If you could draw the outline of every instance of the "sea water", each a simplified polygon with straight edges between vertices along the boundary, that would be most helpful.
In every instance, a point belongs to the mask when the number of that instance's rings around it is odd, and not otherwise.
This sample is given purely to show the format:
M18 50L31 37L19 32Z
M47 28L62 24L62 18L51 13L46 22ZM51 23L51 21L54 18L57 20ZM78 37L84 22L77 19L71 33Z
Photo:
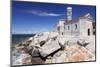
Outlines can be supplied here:
M12 45L15 45L20 43L28 39L29 38L34 36L36 34L12 34L12 39L11 39L12 41Z
M11 42L11 46L12 54L11 53L12 57L12 60L11 58L12 62L12 66L13 65L15 64L16 66L16 62L20 57L21 56L20 53L19 53L15 50L14 46L19 44L20 43L25 41L31 37L32 37L36 34L12 34Z

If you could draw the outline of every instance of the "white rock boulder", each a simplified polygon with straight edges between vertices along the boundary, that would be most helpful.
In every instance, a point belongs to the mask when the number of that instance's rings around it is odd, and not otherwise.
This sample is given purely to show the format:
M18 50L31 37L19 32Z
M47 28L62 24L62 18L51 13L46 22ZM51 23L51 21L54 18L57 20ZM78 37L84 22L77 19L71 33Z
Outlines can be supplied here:
M58 43L59 42L61 47L65 47L67 45L67 41L66 38L62 37L59 37L58 39Z
M60 34L57 32L50 32L49 37L50 39L55 38Z
M77 42L78 45L86 47L89 43L89 42L83 39L79 39Z
M45 57L56 51L61 48L57 40L55 40L49 39L51 40L47 41L45 45L43 45L39 51L42 57Z

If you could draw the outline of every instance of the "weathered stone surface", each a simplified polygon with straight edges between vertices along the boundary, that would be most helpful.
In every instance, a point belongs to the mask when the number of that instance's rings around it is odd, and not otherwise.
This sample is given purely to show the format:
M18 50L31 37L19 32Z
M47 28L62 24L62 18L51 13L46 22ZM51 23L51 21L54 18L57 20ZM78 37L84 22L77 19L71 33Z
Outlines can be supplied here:
M53 59L46 59L45 63L48 64L49 63L53 63L52 60Z
M90 43L86 46L86 50L87 49L94 54L95 54L96 50L96 46L95 48L96 44L95 41L95 36L92 36L89 40L88 38L89 42Z
M46 43L46 42L47 41L42 41L39 43L41 47L42 46Z
M60 51L56 53L53 57L55 60L51 61L54 63L62 63L66 61L67 54L66 51Z
M47 41L47 40L49 36L49 32L43 32L41 36L38 37L40 43L42 41Z
M94 58L94 55L85 48L78 45L74 45L72 46L71 46L65 50L69 51L68 52L68 58L67 58L69 62L83 61L89 61L90 57L91 59Z
M29 46L34 46L38 44L39 42L38 38L35 38L30 44Z
M39 57L32 57L32 64L44 64L46 62L43 60Z
M82 46L86 47L89 43L86 41L82 39L80 39L77 41L77 45L78 43L81 47Z
M42 33L36 34L34 37L34 39L37 38L39 39L39 41L48 39L49 32L44 32Z
M58 39L59 44L62 48L66 48L65 47L67 44L66 38L60 37Z
M56 38L59 34L58 32L50 32L49 34L49 38L52 39Z
M55 58L61 56L61 54L64 52L62 51L58 51L58 52L54 54L53 58Z
M45 57L49 55L59 49L60 49L60 46L57 40L53 40L51 39L47 42L46 43L46 44L42 46L40 50L39 51L41 55L41 56Z
M59 57L56 58L56 63L62 63L66 61L66 53L62 53Z
M15 48L17 52L22 53L27 51L28 50L24 47L26 46L18 46Z
M39 56L39 49L37 48L33 48L32 52L32 56L35 56L33 57L38 56Z
M37 34L34 38L32 42L31 41L30 46L32 46L36 45L41 46L45 44L45 43L48 39L49 32L42 32L44 33Z
M33 37L31 37L27 40L30 41L31 41L35 38Z
M32 42L27 48L31 55L34 56L39 56L39 52L40 44L36 42Z

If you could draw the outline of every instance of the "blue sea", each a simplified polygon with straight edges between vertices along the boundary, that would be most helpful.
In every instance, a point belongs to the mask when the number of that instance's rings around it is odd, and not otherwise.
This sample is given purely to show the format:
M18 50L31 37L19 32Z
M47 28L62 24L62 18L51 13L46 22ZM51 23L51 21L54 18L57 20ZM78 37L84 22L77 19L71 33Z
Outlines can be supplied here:
M29 38L34 36L36 34L12 34L12 38L11 43L12 41L11 45L12 49L12 64L15 64L17 59L21 58L20 57L20 53L19 52L15 52L17 51L13 48L16 48L14 46L20 43L25 41Z
M12 34L12 46L13 46L22 42L28 39L29 38L34 36L36 34Z

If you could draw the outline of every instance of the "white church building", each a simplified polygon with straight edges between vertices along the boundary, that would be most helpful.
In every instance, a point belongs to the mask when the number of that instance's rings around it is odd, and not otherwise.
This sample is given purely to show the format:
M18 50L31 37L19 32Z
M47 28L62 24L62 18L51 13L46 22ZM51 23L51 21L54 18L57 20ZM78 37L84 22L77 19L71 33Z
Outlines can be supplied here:
M58 31L60 35L64 35L73 36L82 36L80 37L84 36L82 37L92 36L93 34L93 27L92 22L93 24L93 19L91 15L89 14L91 13L88 13L85 15L81 17L79 17L77 21L73 21L72 16L72 7L67 7L67 19L60 19L57 25L56 31Z

